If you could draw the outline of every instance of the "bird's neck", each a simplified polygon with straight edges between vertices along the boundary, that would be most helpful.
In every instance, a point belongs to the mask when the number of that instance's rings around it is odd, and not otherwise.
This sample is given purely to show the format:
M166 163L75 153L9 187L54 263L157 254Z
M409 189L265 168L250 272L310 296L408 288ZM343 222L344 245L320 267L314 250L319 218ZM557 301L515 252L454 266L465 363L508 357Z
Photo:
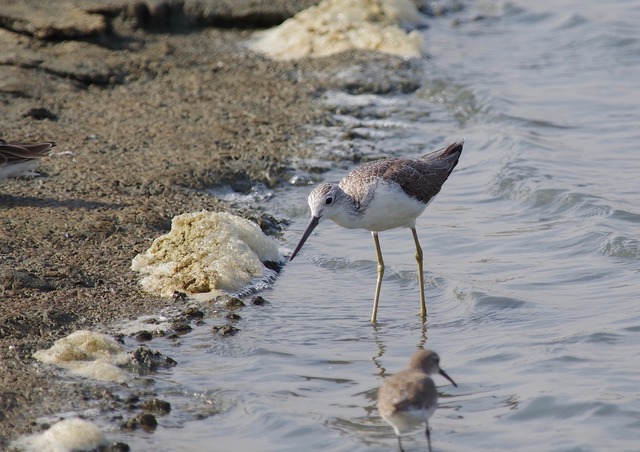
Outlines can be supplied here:
M332 212L330 219L340 226L345 228L352 229L362 228L362 226L359 221L362 215L358 205L352 197L343 192L339 199L339 207Z

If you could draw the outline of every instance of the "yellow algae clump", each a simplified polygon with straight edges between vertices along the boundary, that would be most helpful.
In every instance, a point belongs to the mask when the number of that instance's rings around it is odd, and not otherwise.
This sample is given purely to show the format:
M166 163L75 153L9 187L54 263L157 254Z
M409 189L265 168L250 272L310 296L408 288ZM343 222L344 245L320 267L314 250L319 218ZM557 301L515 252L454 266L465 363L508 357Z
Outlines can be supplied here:
M79 451L97 450L108 445L105 435L97 426L90 422L77 418L69 418L56 423L43 433L20 438L12 443L11 447L21 450L44 452L56 452Z
M422 35L418 31L405 32L400 25L420 25L421 19L414 3L410 0L325 0L319 4L302 11L275 28L256 33L249 47L277 60L287 60L308 57L322 57L353 49L371 50L406 57L418 57L422 55L423 43Z
M128 379L126 373L117 366L126 363L128 356L123 347L112 338L104 334L83 330L79 330L55 342L51 348L35 352L32 357L46 364L52 364L71 371L72 373L97 380L123 382Z
M269 271L262 262L281 262L283 259L275 243L265 235L255 223L231 214L202 211L200 212L183 214L173 218L170 232L154 240L150 248L133 259L131 268L143 275L140 282L144 290L155 295L170 296L177 290L193 295L198 294L216 295L223 291L240 291L259 278L265 278Z

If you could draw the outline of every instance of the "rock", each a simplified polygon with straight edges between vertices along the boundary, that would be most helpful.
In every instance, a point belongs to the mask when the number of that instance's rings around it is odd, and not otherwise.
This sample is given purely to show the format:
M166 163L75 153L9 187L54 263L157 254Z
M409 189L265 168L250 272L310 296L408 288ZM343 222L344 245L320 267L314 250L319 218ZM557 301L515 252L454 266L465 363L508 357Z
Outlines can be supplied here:
M266 301L262 296L256 296L251 299L251 303L254 305L258 305L260 306L264 305L268 303L267 299Z
M233 309L237 309L245 306L244 302L238 298L234 297L230 297L224 304L226 308Z
M155 398L144 401L141 405L142 409L148 412L154 412L162 414L168 414L171 410L171 406L169 402L165 401Z
M146 431L152 431L156 429L157 425L157 421L154 415L147 413L143 413L137 416L137 420L138 424Z
M240 330L237 328L231 325L222 325L220 326L216 326L212 327L212 329L213 333L222 337L228 337L237 334Z
M175 290L172 295L173 300L178 301L185 301L188 299L188 295L184 292Z
M129 445L125 443L121 442L114 442L102 450L99 451L102 452L128 452L131 450Z
M56 115L47 109L42 107L33 107L21 114L21 116L25 118L29 117L36 120L45 120L43 119L58 120L57 115Z
M176 366L177 362L171 358L157 351L152 351L146 347L140 347L130 354L130 361L125 367L136 371L142 374L146 374L160 368L168 368Z
M200 319L204 317L204 312L195 307L192 306L183 311L182 311L181 315L193 319Z
M188 333L192 331L192 327L189 325L189 321L186 319L178 318L171 320L171 327L175 333L179 334L180 335Z
M152 339L153 339L153 337L152 333L146 330L142 330L135 334L135 339L139 341L148 341Z

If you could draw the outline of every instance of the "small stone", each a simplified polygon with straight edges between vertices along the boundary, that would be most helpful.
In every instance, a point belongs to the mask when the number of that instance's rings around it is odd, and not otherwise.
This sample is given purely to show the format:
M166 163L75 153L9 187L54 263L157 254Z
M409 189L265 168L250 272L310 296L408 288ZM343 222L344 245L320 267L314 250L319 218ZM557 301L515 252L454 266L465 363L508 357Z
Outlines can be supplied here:
M266 301L262 296L256 296L251 299L251 303L254 305L258 305L260 306L264 305L268 303L267 299Z
M144 347L140 347L129 354L130 358L129 362L125 367L131 368L139 373L144 374L155 370L159 368L168 368L177 365L177 362L171 358L157 351L152 351L148 348Z
M281 271L284 265L282 262L272 261L266 261L263 263L265 267L278 273Z
M231 325L223 325L221 326L216 326L212 327L212 329L213 333L223 337L228 337L234 335L241 330Z
M142 428L146 431L151 431L155 430L157 426L157 422L156 417L149 413L143 413L137 416L137 421Z
M180 334L185 334L193 330L192 329L192 328L186 320L179 319L175 319L172 323L172 328L175 333Z
M171 410L171 406L169 402L155 398L144 401L141 405L142 409L148 412L154 412L162 414L168 414Z
M204 317L204 312L192 306L183 311L182 314L183 315L190 318L200 318Z
M274 236L281 233L287 224L286 220L278 220L274 217L267 214L263 214L256 218L252 218L260 227L265 234Z
M178 291L174 291L172 295L173 300L176 301L185 301L188 299L188 295L184 292Z
M133 430L137 429L138 425L138 421L134 418L131 418L120 424L120 428L123 429L129 430Z
M21 116L25 118L29 117L36 120L40 120L49 119L54 121L57 120L57 116L53 113L45 108L41 107L35 107L27 110Z
M148 341L152 339L153 337L152 333L146 330L138 331L135 335L135 339L139 341Z
M246 305L240 299L235 297L231 297L225 304L226 307L231 309L236 308L244 307Z
M114 442L105 449L104 448L104 452L128 452L131 450L129 445L125 443L121 442Z

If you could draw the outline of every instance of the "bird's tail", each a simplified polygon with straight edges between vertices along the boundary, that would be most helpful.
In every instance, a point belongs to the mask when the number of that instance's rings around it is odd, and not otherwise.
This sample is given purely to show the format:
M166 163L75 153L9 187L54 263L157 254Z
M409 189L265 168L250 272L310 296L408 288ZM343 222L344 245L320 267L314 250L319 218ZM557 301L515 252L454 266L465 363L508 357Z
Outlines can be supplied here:
M457 154L458 158L459 157L462 151L464 143L464 139L461 139L447 146L444 150L440 155L440 157L447 157L451 155Z
M457 165L463 148L464 143L464 139L460 139L446 147L442 153L439 158L448 161L449 165L449 169L448 174L450 174Z
M458 163L459 158L462 152L464 142L464 138L452 143L445 148L443 148L422 156L422 158L443 169L447 169L447 176L451 173Z

